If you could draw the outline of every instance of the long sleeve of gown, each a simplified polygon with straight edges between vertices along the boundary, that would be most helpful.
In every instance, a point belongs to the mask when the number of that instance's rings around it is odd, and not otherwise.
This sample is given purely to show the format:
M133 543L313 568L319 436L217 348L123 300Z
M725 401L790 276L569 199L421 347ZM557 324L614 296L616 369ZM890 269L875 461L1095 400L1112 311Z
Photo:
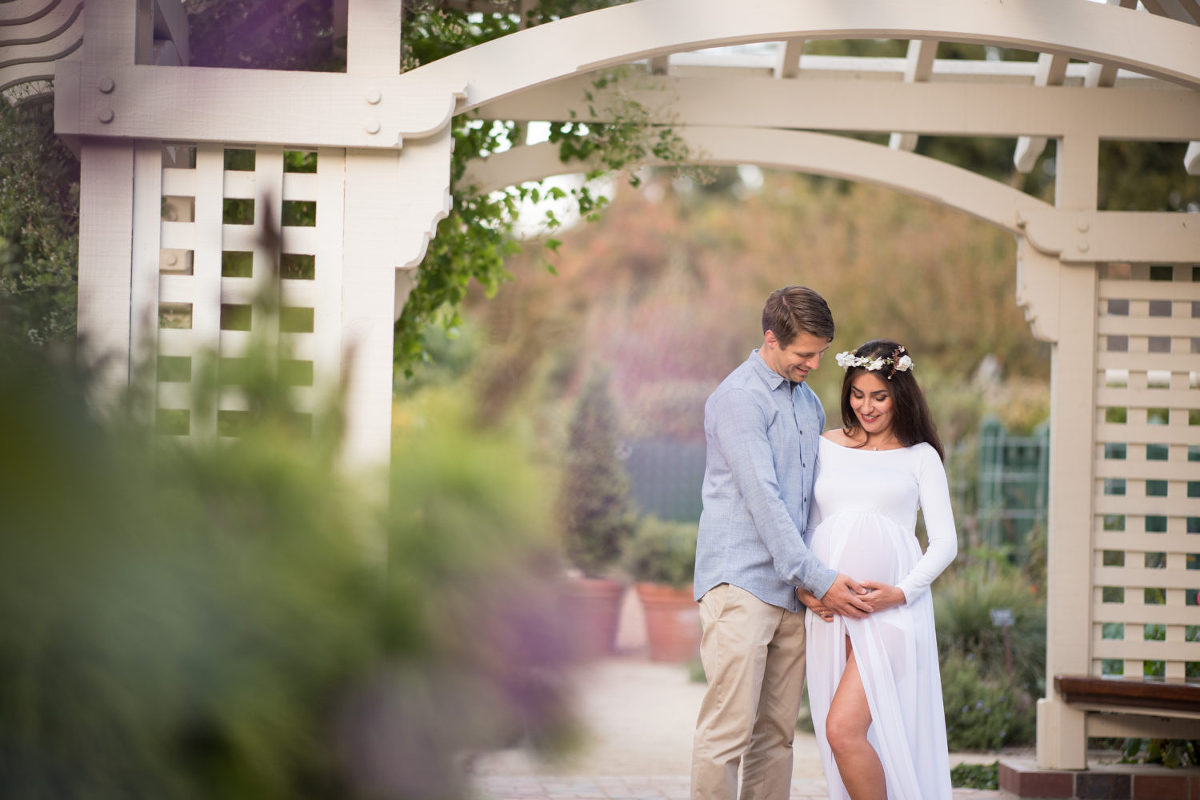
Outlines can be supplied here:
M897 584L904 593L907 605L911 605L930 585L953 560L957 553L957 534L951 506L948 483L944 467L936 452L931 446L922 450L918 467L919 505L923 513L928 539L927 549L908 574Z

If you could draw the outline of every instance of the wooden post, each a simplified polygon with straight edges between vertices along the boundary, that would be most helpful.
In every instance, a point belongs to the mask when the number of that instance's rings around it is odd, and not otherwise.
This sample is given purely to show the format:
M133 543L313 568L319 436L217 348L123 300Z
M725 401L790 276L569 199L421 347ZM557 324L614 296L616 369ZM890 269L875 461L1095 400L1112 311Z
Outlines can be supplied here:
M1080 413L1080 409L1095 409L1095 361L1097 281L1095 265L1058 267L1059 292L1058 337L1052 348L1050 460L1047 573L1047 697L1038 701L1037 761L1040 768L1081 769L1086 767L1085 713L1066 705L1051 689L1055 673L1085 674L1090 666L1094 442L1095 421L1092 413ZM1095 210L1098 161L1098 139L1081 136L1060 139L1057 156L1057 207L1064 212ZM1086 243L1085 231L1077 231L1076 247Z

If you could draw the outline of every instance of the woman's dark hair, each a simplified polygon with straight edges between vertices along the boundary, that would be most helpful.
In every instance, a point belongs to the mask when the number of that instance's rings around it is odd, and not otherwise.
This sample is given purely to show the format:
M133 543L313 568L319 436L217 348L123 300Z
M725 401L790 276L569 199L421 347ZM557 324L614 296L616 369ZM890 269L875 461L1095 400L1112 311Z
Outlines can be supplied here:
M944 450L923 393L915 378L911 367L904 371L896 370L896 362L908 352L903 346L895 342L881 339L865 343L855 351L854 356L893 361L875 372L888 383L893 404L892 429L900 443L906 447L923 442L930 444L944 461ZM859 374L869 371L863 366L847 368L844 378L841 396L841 412L844 431L849 435L860 429L860 424L850 404L851 384Z

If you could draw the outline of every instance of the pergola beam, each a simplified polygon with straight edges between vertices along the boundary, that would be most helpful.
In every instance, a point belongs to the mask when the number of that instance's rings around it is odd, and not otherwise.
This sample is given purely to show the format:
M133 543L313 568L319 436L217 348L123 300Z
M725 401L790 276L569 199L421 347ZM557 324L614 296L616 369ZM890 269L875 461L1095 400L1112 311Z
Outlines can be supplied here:
M750 77L776 76L779 53L763 52L759 53L698 51L673 53L670 57L671 75L679 77L711 76L716 75ZM1007 83L1030 85L1036 76L1037 61L1019 61L947 58L935 60L929 78L931 82L954 81L996 84ZM865 56L821 55L808 53L803 56L803 78L826 77L852 77L856 80L903 81L908 58ZM1118 70L1114 64L1111 69L1112 79L1106 85L1136 86L1150 84L1162 87L1162 81L1124 69ZM1081 86L1086 85L1089 68L1096 65L1085 63L1069 63L1063 85Z
M923 82L928 81L932 73L937 51L938 41L916 39L909 42L906 61L904 79L906 83ZM912 132L891 132L889 146L895 149L910 151L915 150L919 134Z
M407 81L397 74L367 78L345 73L304 73L307 88L303 94L292 92L296 72L213 68L174 69L139 65L91 70L82 62L62 61L57 63L55 119L58 135L189 141L255 142L315 146L350 146L367 149L400 147L406 137L426 137L444 128L454 114L455 101L466 93L464 87L454 88ZM391 52L384 42L377 51L380 59L391 59Z
M772 78L633 77L620 88L623 97L642 103L652 123L721 126L736 118L744 126L885 133L907 131L931 135L1018 137L1024 135L1055 137L1084 130L1095 131L1101 138L1164 141L1189 141L1200 131L1200 94L1170 90L1112 89L1100 92L1077 87L989 86L985 97L973 84L950 82L908 83L822 79L776 80ZM521 121L575 119L595 122L582 101L583 92L593 87L585 76L535 88L477 108L476 115L486 119L511 119ZM591 104L602 115L606 96L598 93Z
M1065 79L1066 69L1069 59L1061 55L1042 52L1039 56L1035 87L1061 86ZM1031 171L1037 160L1044 151L1048 140L1045 136L1021 136L1018 141L1014 156L1014 165L1018 172L1027 173Z
M800 70L800 63L805 43L804 39L794 38L783 41L780 48L779 59L774 69L774 77L782 79L796 78Z
M1189 175L1193 175L1200 176L1200 141L1191 141L1184 156L1184 163L1185 169Z
M67 136L152 137L172 141L204 141L217 129L232 141L278 142L283 135L293 144L396 148L408 137L426 137L445 126L453 114L609 65L662 57L670 52L736 42L876 35L885 32L933 41L941 38L1054 51L1061 60L1071 57L1095 59L1200 88L1200 29L1148 14L1076 0L1064 0L1048 9L1037 0L1009 0L1002 9L987 0L962 0L949 6L934 0L916 0L901 7L883 0L847 4L830 0L766 0L749 11L710 0L695 0L682 15L677 0L642 0L637 4L615 7L523 30L399 75L398 23L374 26L364 34L368 45L352 61L365 67L346 73L305 73L307 91L299 98L286 90L295 73L212 69L178 70L134 65L132 55L106 58L104 67L60 61L57 79L56 129ZM973 118L990 115L979 101L963 103L970 89L914 83L902 88L917 110L943 105L944 122L928 125L922 116L885 99L902 94L897 86L869 88L845 81L814 84L806 78L753 87L765 100L760 107L788 103L794 107L771 109L786 125L884 132L1052 136L1073 126L1061 117L1045 128L1013 121L978 127ZM727 98L743 109L749 101L747 85L713 80L714 85L732 88ZM1104 116L1090 116L1076 125L1104 124ZM914 76L921 73L925 54L914 61ZM860 97L847 103L848 83ZM948 93L921 99L923 91ZM927 72L936 74L936 63L927 61ZM1195 106L1194 93L1180 105ZM1181 138L1194 139L1197 126ZM697 124L680 109L683 120ZM545 54L530 60L528 52Z
M1157 16L1080 0L1063 0L1049 5L1042 0L960 0L954 3L920 0L899 4L885 0L863 0L851 4L838 0L766 0L752 5L733 7L719 0L693 0L683 9L678 0L641 0L521 31L422 66L406 75L439 84L470 85L463 111L518 91L576 74L671 53L722 45L801 39L892 37L967 42L1053 53L1089 61L1103 61L1192 88L1200 88L1200 28ZM495 64L506 64L508 69L494 70Z
M1089 87L1112 87L1116 79L1117 71L1115 65L1108 63L1098 63L1094 62L1087 65L1087 73L1084 84ZM1138 0L1107 0L1107 5L1133 10L1137 8Z
M732 117L749 126L861 131L885 134L897 131L930 135L1055 137L1082 130L1094 130L1103 138L1190 142L1200 130L1200 94L1160 88L1095 91L1077 87L990 86L986 101L975 85L952 82L907 83L829 79L718 78L629 77L617 90L646 106L652 124L725 125ZM190 142L214 139L307 146L334 146L348 141L364 149L398 147L405 138L426 136L447 124L453 112L453 98L423 85L410 85L397 76L367 81L336 73L315 73L302 96L282 92L290 72L210 69L179 70L141 66L107 70L110 75L85 73L78 62L61 62L56 113L58 134ZM481 118L527 121L565 120L604 121L605 94L595 94L597 116L589 114L583 92L594 91L590 77L582 76L512 94L475 110ZM190 97L191 103L169 105L171 113L160 113L166 98ZM121 90L105 94L99 84L107 76ZM64 90L73 84L82 87L82 98Z

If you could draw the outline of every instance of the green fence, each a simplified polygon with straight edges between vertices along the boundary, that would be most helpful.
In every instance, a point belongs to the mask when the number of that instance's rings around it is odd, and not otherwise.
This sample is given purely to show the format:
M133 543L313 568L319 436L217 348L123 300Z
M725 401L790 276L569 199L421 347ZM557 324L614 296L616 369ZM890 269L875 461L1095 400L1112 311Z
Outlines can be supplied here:
M1045 529L1047 512L1049 439L1049 424L1043 423L1030 435L1015 435L1007 431L1003 424L995 418L987 418L981 426L979 437L979 462L977 490L979 535L981 544L992 548L1005 549L1019 562L1027 561L1029 535L1036 528Z

